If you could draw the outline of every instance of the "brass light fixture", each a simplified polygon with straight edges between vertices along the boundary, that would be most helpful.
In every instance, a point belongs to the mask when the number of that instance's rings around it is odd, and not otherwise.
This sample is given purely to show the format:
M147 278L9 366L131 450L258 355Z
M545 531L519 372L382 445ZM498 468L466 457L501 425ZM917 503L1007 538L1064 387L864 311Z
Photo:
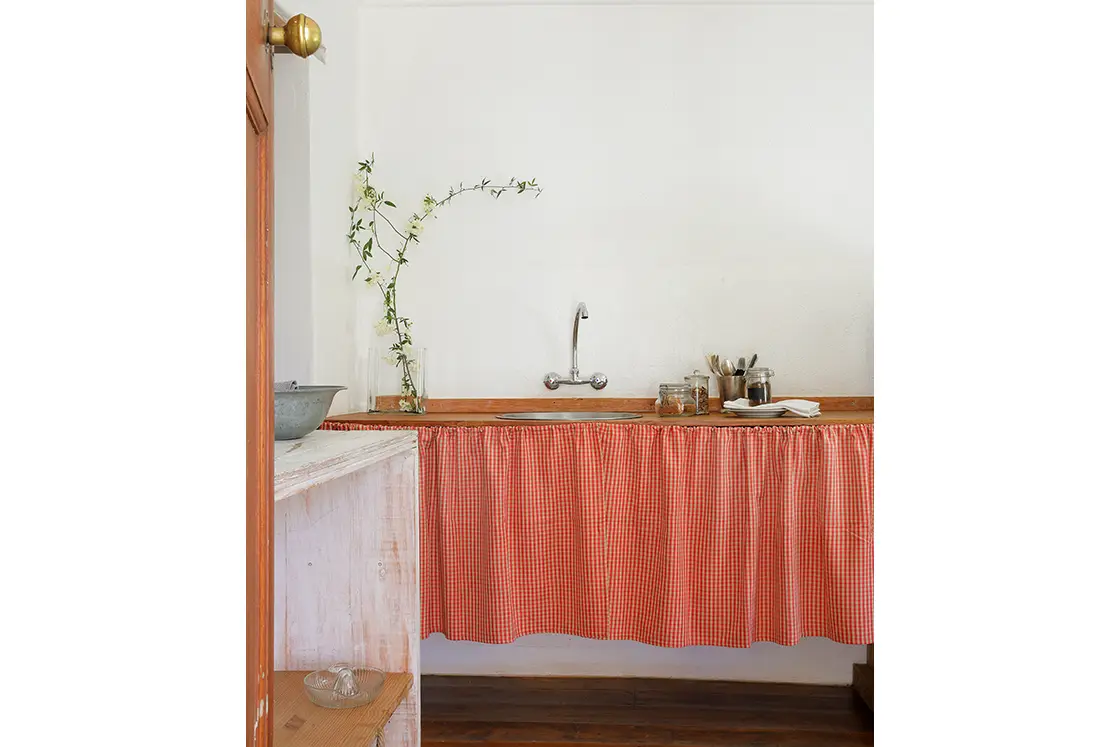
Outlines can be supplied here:
M302 14L298 14L291 17L283 27L269 27L268 32L268 42L273 45L286 47L291 53L303 58L309 57L319 49L322 39L320 27L314 20Z

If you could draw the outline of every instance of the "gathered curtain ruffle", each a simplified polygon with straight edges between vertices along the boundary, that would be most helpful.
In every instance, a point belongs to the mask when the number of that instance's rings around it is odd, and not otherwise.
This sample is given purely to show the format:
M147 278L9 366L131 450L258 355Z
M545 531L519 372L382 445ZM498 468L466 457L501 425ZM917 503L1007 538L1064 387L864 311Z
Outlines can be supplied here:
M802 636L820 636L851 645L873 643L873 425L820 425L760 427L681 427L607 423L576 423L539 426L406 427L326 422L324 430L405 429L418 431L420 480L422 636L438 632L450 639L505 644L527 634L554 633L610 640L629 640L667 647L700 645L746 647L759 640L793 646Z

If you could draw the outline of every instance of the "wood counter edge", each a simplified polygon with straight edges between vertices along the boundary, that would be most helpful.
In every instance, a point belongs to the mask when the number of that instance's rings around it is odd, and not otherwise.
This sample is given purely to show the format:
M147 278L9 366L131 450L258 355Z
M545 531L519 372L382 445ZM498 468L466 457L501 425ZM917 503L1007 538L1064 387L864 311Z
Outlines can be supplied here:
M543 427L574 423L598 422L608 424L630 424L667 427L748 427L773 426L777 427L874 424L874 411L823 412L815 418L803 418L789 414L776 418L747 419L728 414L716 413L701 416L663 417L644 413L633 419L609 421L524 421L499 419L496 415L485 413L441 413L420 415L395 413L353 413L328 417L324 424L377 425L407 427L442 426L465 427L495 426L516 427Z
M567 397L544 397L534 398L428 399L426 409L428 414L496 414L520 412L544 412L567 411L592 412L613 411L617 412L654 413L655 398ZM822 412L865 412L874 410L874 396L774 396L774 401L793 399L806 399L820 403ZM399 396L378 396L377 405L382 414L392 413L398 410ZM710 407L717 409L721 405L716 397L710 397Z

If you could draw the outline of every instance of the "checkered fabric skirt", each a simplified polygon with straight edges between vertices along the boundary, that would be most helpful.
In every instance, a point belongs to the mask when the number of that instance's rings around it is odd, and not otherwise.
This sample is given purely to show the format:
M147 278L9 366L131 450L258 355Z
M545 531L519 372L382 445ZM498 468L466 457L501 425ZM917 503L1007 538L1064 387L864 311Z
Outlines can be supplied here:
M664 647L703 645L744 648L759 640L793 646L802 636L822 636L848 645L873 643L873 425L820 425L765 427L691 427L604 423L573 423L534 427L498 426L459 427L417 426L420 470L422 636L438 631L450 639L504 644L526 634L553 633L612 640L631 640ZM395 427L327 422L324 430L391 429Z

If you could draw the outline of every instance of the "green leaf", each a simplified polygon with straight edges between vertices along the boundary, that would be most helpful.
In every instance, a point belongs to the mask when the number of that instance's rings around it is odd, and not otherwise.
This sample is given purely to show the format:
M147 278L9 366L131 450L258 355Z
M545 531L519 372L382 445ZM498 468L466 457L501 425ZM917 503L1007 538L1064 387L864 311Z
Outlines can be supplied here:
M357 265L359 266L356 266L353 274L351 280L353 280L356 276L361 268L361 265Z
M373 241L372 237L366 241L365 245L364 243L363 249L367 251L371 249Z
M390 207L391 207L395 208L396 206L394 203L388 200L384 200L384 204Z

